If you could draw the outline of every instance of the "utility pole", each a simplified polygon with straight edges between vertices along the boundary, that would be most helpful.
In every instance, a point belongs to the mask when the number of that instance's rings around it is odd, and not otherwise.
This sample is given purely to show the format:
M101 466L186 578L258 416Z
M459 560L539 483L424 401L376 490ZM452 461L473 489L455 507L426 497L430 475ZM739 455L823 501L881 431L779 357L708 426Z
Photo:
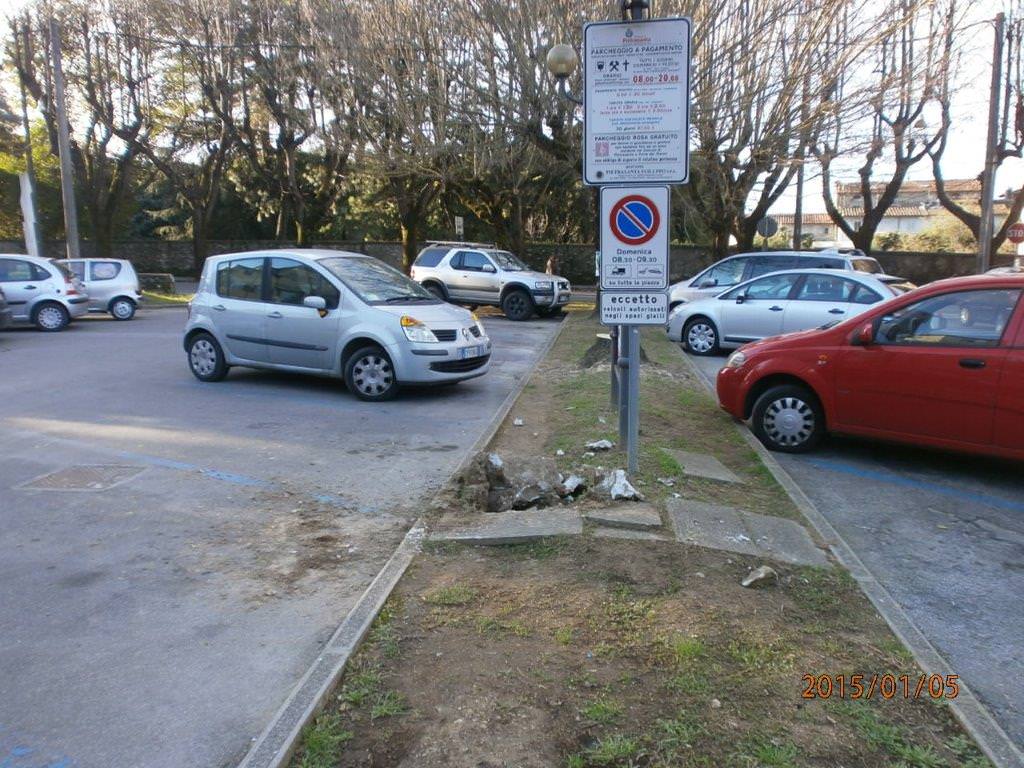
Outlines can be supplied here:
M995 28L988 129L985 165L982 177L982 192L981 219L979 227L979 242L978 273L984 273L990 268L993 233L993 197L995 177L1000 96L1005 17L1001 11L994 19Z
M80 249L70 150L70 133L66 110L64 77L62 67L60 28L56 20L51 18L49 26L51 51L53 65L54 91L53 95L58 122L58 142L63 209L64 213L67 256L70 260L80 258Z
M25 227L26 249L29 254L35 256L43 256L43 249L37 212L35 191L36 183L31 137L31 128L28 113L27 93L24 82L19 78L22 122L25 142L24 146L28 192L28 198L30 210L28 214L23 213L25 220ZM16 55L20 58L22 54L21 32L15 32Z

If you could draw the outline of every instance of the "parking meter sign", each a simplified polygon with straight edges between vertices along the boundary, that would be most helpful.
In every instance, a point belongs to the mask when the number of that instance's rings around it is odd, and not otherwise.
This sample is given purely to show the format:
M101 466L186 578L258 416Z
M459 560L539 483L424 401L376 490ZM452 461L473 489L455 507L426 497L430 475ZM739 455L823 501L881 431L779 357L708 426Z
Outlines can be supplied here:
M668 284L668 260L669 188L660 187L602 187L601 192L601 248L600 283L602 290L664 290Z

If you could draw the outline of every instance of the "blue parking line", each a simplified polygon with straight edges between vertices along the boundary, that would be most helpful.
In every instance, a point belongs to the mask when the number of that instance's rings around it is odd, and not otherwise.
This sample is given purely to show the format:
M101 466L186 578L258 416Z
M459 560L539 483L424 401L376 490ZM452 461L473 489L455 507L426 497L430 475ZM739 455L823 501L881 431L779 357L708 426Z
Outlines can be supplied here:
M965 491L937 483L909 478L884 470L867 469L843 462L829 459L810 458L805 460L812 466L853 476L926 491L960 500L1016 512L1024 512L1024 502L1018 502L987 494Z
M184 471L196 471L211 478L238 485L250 487L273 487L273 483L244 475L232 473L182 462L131 452L120 452L120 456L126 459L156 466Z

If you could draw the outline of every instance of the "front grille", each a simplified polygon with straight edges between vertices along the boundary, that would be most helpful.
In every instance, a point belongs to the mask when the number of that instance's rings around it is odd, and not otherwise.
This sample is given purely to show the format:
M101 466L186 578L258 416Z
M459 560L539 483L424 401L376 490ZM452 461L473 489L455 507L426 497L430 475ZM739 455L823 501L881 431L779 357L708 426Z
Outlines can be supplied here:
M430 368L434 371L448 373L459 373L473 371L485 365L489 359L490 354L463 360L454 360L431 363Z
M432 329L435 336L437 337L438 341L445 342L450 342L456 340L457 331L454 329Z

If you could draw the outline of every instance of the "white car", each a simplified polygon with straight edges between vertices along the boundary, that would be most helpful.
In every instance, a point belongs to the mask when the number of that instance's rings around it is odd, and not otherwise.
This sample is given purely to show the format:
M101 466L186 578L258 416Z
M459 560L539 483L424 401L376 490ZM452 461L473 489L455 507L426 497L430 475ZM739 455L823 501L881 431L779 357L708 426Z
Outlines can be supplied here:
M21 254L0 254L0 287L3 291L14 323L31 323L41 330L49 332L61 331L73 320L84 316L88 311L89 296L83 284L64 266L52 260Z
M183 342L191 372L201 381L219 381L232 365L342 377L352 393L362 400L378 401L392 398L403 384L448 384L484 375L490 366L491 342L471 311L445 303L400 272L370 256L334 250L292 249L278 251L229 254L208 258L189 311Z
M879 302L896 296L899 292L869 274L829 269L804 269L776 272L746 281L716 296L679 305L670 314L667 332L670 338L682 342L687 350L697 355L710 355L726 348L734 348L759 339L828 325L856 316Z

